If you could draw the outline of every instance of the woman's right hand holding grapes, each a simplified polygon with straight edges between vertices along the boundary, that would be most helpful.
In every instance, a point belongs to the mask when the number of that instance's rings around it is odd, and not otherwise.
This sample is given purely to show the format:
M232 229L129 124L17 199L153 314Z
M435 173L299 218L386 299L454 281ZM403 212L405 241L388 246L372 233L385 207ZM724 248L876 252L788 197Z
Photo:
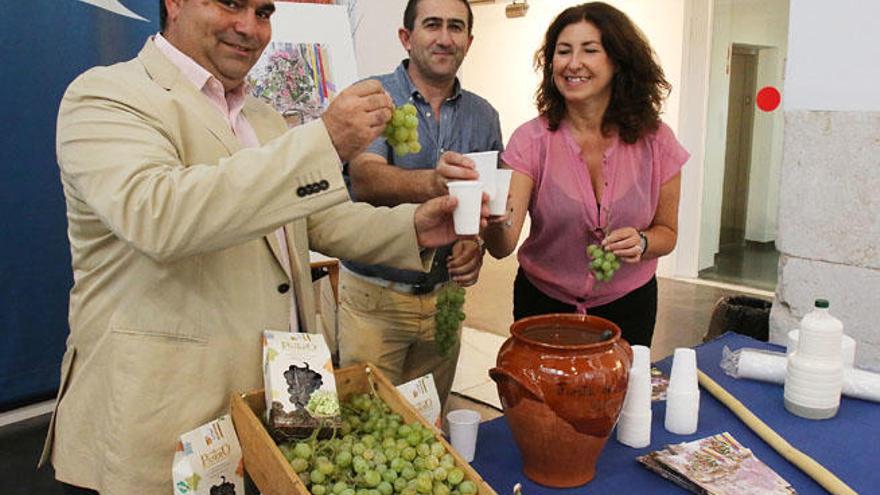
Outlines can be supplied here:
M624 227L610 232L603 240L601 246L604 250L613 252L617 258L624 262L631 263L636 263L641 261L643 255L641 237L638 230L632 227Z

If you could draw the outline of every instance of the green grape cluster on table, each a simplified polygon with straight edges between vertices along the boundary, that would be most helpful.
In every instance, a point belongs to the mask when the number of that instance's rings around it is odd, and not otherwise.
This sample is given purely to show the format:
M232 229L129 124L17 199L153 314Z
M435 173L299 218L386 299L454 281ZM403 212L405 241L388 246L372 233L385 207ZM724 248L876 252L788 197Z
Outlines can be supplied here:
M341 426L330 439L318 440L316 435L302 441L280 444L279 449L313 495L472 495L478 492L475 482L467 478L464 470L456 466L455 459L435 437L433 431L417 422L408 423L375 394L359 394L341 405L342 413Z
M458 341L458 329L465 318L465 314L462 309L465 301L465 289L454 283L449 283L438 292L436 301L435 324L435 341L438 352L445 357Z
M407 103L396 108L393 113L392 118L387 125L383 133L388 143L393 149L395 154L399 156L404 156L411 153L417 153L421 151L421 146L419 142L417 109L412 103Z
M620 267L620 262L613 252L603 250L602 247L596 244L590 244L587 249L587 255L591 258L590 267L597 281L609 281Z

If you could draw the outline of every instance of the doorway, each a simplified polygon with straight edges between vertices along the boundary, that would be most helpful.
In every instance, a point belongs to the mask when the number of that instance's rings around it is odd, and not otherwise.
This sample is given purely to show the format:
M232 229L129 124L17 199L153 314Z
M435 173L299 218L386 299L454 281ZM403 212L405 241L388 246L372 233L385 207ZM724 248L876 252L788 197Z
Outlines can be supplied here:
M752 136L754 124L754 96L756 92L756 82L758 58L756 49L734 44L732 50L730 69L729 103L728 110L721 216L721 227L719 243L719 250L744 245L747 212L752 148Z
M781 107L757 107L756 97L764 87L783 91L788 34L789 0L713 0L706 21L710 34L706 56L696 53L695 67L707 67L703 145L699 243L697 270L699 278L769 291L776 290L778 255L776 250L778 195L782 158L784 119Z

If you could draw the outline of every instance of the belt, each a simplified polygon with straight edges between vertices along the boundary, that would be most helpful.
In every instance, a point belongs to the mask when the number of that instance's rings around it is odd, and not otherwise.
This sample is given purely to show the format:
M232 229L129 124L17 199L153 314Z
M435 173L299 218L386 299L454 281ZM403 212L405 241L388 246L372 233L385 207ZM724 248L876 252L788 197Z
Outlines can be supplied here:
M434 292L443 286L447 282L441 282L433 284L427 283L416 283L412 284L408 283L391 281L376 277L364 275L353 271L341 264L341 270L355 277L366 282L401 293L412 295L426 295Z

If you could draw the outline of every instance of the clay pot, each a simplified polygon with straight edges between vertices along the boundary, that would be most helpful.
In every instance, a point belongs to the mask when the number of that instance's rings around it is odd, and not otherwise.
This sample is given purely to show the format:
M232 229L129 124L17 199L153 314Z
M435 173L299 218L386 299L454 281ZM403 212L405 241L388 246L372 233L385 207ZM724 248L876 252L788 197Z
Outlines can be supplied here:
M506 417L522 456L525 475L537 483L551 487L573 487L585 484L594 477L596 461L616 422L624 401L632 355L629 344L622 339L619 326L600 317L572 314L553 314L526 318L513 322L511 336L500 348L496 367L488 372L496 383Z

